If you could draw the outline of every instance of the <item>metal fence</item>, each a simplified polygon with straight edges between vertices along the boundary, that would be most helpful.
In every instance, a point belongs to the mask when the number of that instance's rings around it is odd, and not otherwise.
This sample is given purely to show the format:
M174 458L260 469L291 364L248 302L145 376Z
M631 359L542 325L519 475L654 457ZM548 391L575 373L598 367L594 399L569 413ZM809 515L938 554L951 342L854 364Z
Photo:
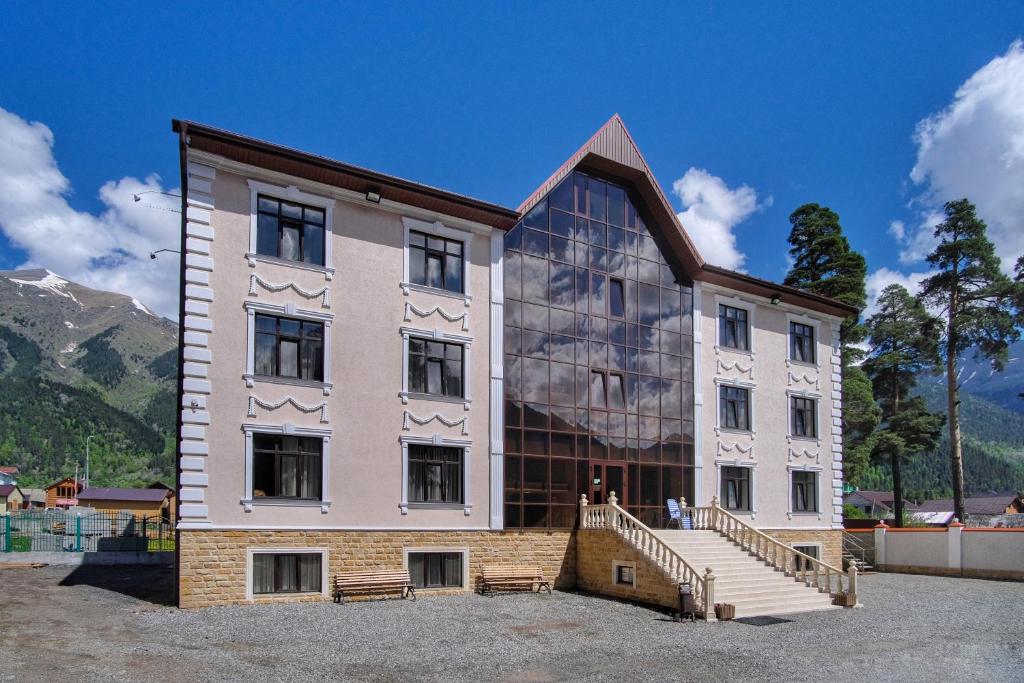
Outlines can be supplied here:
M175 550L173 527L169 521L159 516L138 516L128 512L83 512L63 510L16 511L0 517L0 552L80 552L131 551L142 552L171 551Z

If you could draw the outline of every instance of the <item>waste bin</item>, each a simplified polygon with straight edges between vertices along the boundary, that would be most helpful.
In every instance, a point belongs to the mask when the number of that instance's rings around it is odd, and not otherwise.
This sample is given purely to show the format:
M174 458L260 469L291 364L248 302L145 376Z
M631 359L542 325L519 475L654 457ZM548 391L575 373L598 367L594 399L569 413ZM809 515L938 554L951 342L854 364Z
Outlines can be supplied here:
M683 582L678 585L679 595L679 612L678 621L682 621L688 618L691 622L695 620L695 603L691 585L687 582Z

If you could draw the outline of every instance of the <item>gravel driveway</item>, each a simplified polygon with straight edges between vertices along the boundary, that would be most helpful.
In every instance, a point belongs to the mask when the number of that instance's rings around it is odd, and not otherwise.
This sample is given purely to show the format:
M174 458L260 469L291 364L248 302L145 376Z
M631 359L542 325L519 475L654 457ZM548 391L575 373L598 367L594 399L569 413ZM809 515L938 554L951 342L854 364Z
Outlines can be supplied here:
M92 567L77 569L51 567L40 569L0 569L0 680L267 681L324 679L388 681L411 680L627 680L717 681L724 680L853 681L1024 680L1024 648L1015 632L1024 600L1024 585L1017 583L888 574L862 577L862 609L793 615L783 622L763 626L737 622L675 624L668 615L639 606L579 594L425 597L416 602L395 600L339 606L327 603L178 610L167 606L171 595L169 571L150 567Z

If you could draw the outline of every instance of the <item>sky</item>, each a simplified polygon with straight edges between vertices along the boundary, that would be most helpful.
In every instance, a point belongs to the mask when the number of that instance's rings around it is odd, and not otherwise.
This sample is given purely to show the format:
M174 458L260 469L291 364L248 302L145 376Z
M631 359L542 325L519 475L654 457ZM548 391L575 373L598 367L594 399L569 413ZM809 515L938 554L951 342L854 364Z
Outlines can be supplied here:
M176 256L149 257L150 250L178 245L177 199L159 194L178 190L177 141L169 120L190 119L514 207L615 113L620 114L706 260L777 281L787 272L788 214L807 201L835 209L851 242L868 260L871 295L893 281L913 286L929 271L925 261L943 202L966 196L976 203L1008 272L1024 243L1024 2L778 3L305 3L220 3L207 1L168 4L8 3L0 12L0 44L6 67L0 71L0 269L42 266L79 283L134 295L162 315L176 316Z

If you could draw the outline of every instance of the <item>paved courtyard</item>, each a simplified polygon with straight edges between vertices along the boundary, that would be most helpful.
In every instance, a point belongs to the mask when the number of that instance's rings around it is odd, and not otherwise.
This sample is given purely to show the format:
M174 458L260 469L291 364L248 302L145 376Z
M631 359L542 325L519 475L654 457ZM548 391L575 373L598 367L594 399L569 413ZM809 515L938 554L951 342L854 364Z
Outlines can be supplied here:
M185 612L169 607L171 572L160 568L93 567L78 569L49 567L41 569L0 569L0 681L271 681L324 679L386 681L427 680L546 681L579 680L725 681L738 680L847 681L1024 680L1024 648L1016 626L1024 600L1024 585L1018 583L882 574L862 578L862 609L796 615L769 625L738 623L674 623L669 615L638 606L579 594L429 597L413 602L395 600L339 606L328 603L220 608Z

